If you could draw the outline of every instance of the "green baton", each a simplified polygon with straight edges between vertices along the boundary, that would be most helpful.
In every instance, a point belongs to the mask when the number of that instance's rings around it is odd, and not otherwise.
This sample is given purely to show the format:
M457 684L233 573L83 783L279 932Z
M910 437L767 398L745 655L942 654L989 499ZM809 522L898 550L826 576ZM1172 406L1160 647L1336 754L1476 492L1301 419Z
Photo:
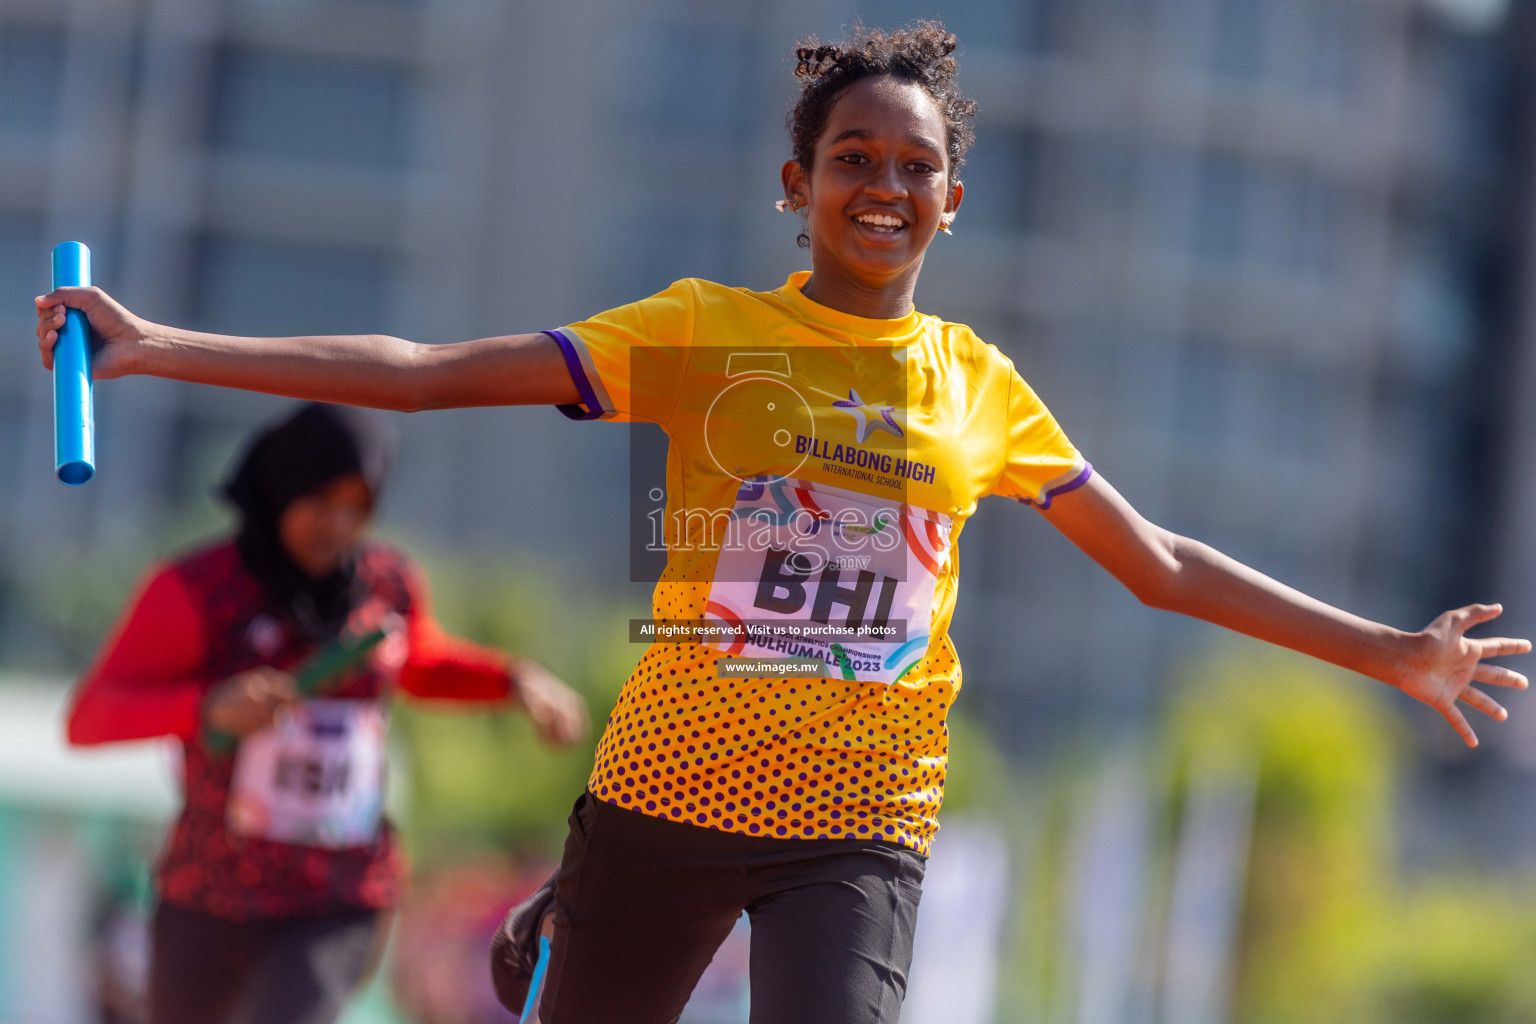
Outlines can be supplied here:
M302 696L313 696L322 692L329 684L360 663L389 634L385 629L379 628L359 636L343 634L300 663L293 673L298 693ZM214 754L228 754L238 746L238 738L205 725L202 732L203 745Z

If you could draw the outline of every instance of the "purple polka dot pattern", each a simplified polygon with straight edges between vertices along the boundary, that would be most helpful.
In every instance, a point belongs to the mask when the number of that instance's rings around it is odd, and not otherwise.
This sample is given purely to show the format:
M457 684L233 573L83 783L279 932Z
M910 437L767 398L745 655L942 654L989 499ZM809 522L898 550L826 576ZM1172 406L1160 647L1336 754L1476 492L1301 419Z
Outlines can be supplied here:
M931 648L915 684L881 684L793 678L716 678L717 653L697 645L652 644L621 692L600 744L589 786L598 797L616 805L660 817L742 834L806 838L881 838L927 854L935 833L947 763L947 714L959 685L959 666L947 636Z

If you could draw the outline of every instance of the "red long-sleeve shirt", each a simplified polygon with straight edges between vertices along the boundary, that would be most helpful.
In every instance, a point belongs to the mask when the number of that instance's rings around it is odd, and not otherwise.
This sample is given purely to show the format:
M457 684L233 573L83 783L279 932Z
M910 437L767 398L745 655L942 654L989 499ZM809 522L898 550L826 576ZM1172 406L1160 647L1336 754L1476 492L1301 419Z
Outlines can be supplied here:
M199 707L212 681L199 675L206 656L203 614L174 565L161 564L147 573L100 653L80 682L66 725L70 744L85 745L167 736L191 741L199 730ZM500 652L444 633L432 614L426 582L413 566L407 565L411 602L407 618L408 654L396 685L415 697L475 701L499 701L509 695L508 657Z
M207 750L199 740L201 703L210 688L230 676L261 665L289 668L314 650L244 568L233 542L223 542L150 570L77 688L67 722L68 741L78 745L161 737L176 737L184 745L187 803L164 852L157 877L162 900L232 918L316 913L348 905L387 906L393 903L402 867L387 824L371 847L336 850L294 846L230 834L223 820L233 762ZM381 665L381 658L348 675L337 697L382 699L392 686L420 698L497 702L510 696L509 656L445 633L434 619L425 578L401 551L383 543L368 542L359 549L358 572L375 604L406 619L406 651L397 672Z

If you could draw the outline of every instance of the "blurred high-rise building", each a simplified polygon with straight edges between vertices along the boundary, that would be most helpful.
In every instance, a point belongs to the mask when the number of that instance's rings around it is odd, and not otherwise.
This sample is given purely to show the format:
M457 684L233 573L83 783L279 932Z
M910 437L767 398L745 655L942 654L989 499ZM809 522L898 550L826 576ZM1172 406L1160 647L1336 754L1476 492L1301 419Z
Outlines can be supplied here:
M1522 193L1510 176L1506 105L1516 53L1495 0L974 0L503 3L495 0L8 0L0 5L0 313L7 339L0 403L0 526L11 656L35 641L28 595L60 549L132 554L171 543L165 531L205 498L243 431L284 406L273 399L143 378L99 388L100 478L68 491L50 476L50 385L31 348L31 296L45 289L48 246L74 236L94 247L98 281L148 319L241 334L381 332L434 342L555 327L695 275L765 289L806 263L792 218L776 213L795 40L857 21L888 26L938 15L962 38L962 83L981 103L956 236L936 239L918 294L919 308L970 324L1014 359L1098 470L1154 521L1205 540L1320 597L1411 628L1444 605L1483 596L1494 553L1482 531L1503 424L1480 388L1499 348L1501 257L1511 244L1497 200ZM1170 663L1215 635L1146 611L1025 509L996 501L967 530L957 637L977 703L1023 748L1077 723L1136 721L1153 707ZM401 416L406 446L385 519L407 533L446 545L508 551L617 588L627 576L624 428L567 422L554 410L520 408Z

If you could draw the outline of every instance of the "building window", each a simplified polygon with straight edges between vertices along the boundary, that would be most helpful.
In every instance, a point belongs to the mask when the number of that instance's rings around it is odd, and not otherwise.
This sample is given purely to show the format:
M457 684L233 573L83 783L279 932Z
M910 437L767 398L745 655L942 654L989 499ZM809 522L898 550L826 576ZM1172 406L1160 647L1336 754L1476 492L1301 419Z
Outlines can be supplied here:
M1501 164L1517 134L1509 129L1507 99L1519 89L1510 83L1509 62L1498 58L1497 51L1484 39L1446 36L1426 45L1425 63L1429 65L1440 97L1427 134L1445 160L1457 168L1472 172L1493 173Z
M57 132L61 121L64 40L59 33L9 25L0 26L0 131L41 135Z
M1038 135L1030 131L994 129L982 135L976 147L969 156L961 176L966 188L955 230L982 233L1014 233L1039 230L1044 226L1036 197L1041 191L1041 155L1044 147Z
M186 516L187 510L206 505L210 494L209 482L221 480L231 471L235 459L249 441L249 424L242 420L237 425L226 420L211 418L194 410L179 408L172 411L166 419L164 449L158 457L161 469L160 496L168 507L178 509ZM274 402L273 409L282 408Z
M1275 461L1282 463L1314 465L1323 448L1328 410L1325 380L1314 368L1298 363L1278 365L1263 376L1270 389L1268 406L1274 419L1272 424L1262 428L1274 451Z
M626 35L626 73L617 80L623 91L617 106L648 135L672 139L687 137L714 142L739 142L747 136L747 71L753 51L752 36L742 26L704 22L661 21L643 25Z
M1349 212L1336 188L1307 167L1291 165L1254 165L1238 157L1213 154L1204 159L1198 177L1197 206L1193 214L1191 245L1193 256L1202 261L1245 272L1299 280L1321 280L1335 268L1341 219Z
M1322 96L1342 96L1351 91L1362 60L1368 57L1362 42L1367 35L1363 21L1370 6L1336 0L1294 0L1288 7L1287 31L1281 33L1282 47L1282 64L1293 87L1299 91Z
M699 277L728 283L735 274L733 219L720 212L704 207L687 205L639 209L624 219L619 236L622 240L612 248L617 259L611 276L618 301L630 301L665 288L674 281L686 277Z
M42 373L35 346L19 341L32 338L36 322L32 297L48 290L50 284L49 251L45 243L43 221L35 216L0 215L0 333L8 340L0 364L0 436L8 440L0 448L0 480L5 482L7 493L20 489L26 454L21 440L26 436L27 390L35 375ZM0 503L0 516L6 513L5 503Z
M51 286L50 250L44 238L44 226L39 216L14 215L0 215L0 329L7 338L31 336L36 323L32 298L47 291ZM36 351L28 346L6 345L11 354L23 353L29 358L36 358Z
M1178 399L1175 415L1175 432L1182 448L1197 451L1209 451L1220 446L1225 432L1231 428L1230 402L1236 391L1236 368L1227 353L1215 345L1191 342L1179 354Z
M237 0L240 6L273 13L286 14L308 8L313 8L320 5L316 0ZM392 7L405 9L425 7L431 0L365 0L365 2L384 8Z
M217 151L245 155L319 161L394 169L406 168L411 162L410 136L415 89L411 76L398 67L229 49L219 55L210 142Z
M1410 375L1429 378L1451 376L1467 357L1477 339L1479 325L1475 252L1469 242L1446 230L1409 229L1394 282L1392 316L1394 347L1400 358L1394 361Z
M1277 169L1256 176L1254 180L1255 220L1252 244L1254 258L1268 270L1284 276L1317 280L1327 275L1335 261L1335 234L1341 209L1333 188L1315 174L1293 168Z
M1198 179L1197 205L1193 218L1192 249L1196 258L1215 263L1235 263L1244 256L1245 238L1245 213L1251 188L1251 177L1248 169L1240 159L1223 155L1208 155L1201 166Z
M201 329L241 335L286 336L331 333L389 333L394 321L391 299L396 290L396 271L391 261L375 253L321 248L261 240L209 236L200 245L194 314Z
M918 19L939 19L949 31L955 33L964 51L1004 49L1033 54L1044 54L1058 49L1062 41L1062 15L1068 6L1060 0L891 0L873 4L866 0L857 6L858 15L866 23L888 29L897 28Z
M1220 77L1236 79L1257 79L1264 72L1264 13L1266 5L1264 0L1217 0L1213 10L1211 68Z
M1214 340L1196 340L1185 344L1178 357L1174 438L1188 452L1240 460L1261 459L1269 463L1293 465L1315 459L1329 428L1324 383L1315 369L1277 353L1234 351Z
M1369 5L1332 0L1217 0L1213 12L1210 59L1211 71L1220 79L1268 88L1279 88L1319 97L1342 95L1350 89L1361 61L1367 57L1361 45Z

